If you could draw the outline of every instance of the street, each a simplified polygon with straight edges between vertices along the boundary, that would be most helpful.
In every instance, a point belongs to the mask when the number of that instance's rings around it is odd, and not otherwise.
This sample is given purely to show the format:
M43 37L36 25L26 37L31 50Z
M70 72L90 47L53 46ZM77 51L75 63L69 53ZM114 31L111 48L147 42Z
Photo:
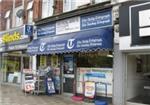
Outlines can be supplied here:
M40 96L28 94L25 97L25 95L21 90L20 88L15 86L9 85L3 85L1 86L0 87L0 105L94 105L94 104L82 102L78 102L72 101L70 97L65 97L62 95L51 95L53 96L39 95Z

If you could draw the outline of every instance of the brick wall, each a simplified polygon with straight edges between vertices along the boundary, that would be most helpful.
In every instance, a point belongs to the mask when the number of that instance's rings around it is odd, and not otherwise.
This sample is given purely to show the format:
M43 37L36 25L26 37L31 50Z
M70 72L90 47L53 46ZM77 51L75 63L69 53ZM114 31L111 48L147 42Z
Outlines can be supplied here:
M34 0L33 9L33 21L37 21L37 20L41 19L42 9L42 0Z
M13 4L13 0L2 0L0 3L0 16L1 14L0 19L0 31L5 30L6 24L6 19L4 18L7 11L10 10L11 10L12 13ZM12 14L11 12L10 16Z
M2 2L0 2L0 31L5 30L6 28L6 19L4 18L7 11L10 10L11 10L10 16L11 18L11 24L10 22L11 26L9 27L12 27L12 14L13 10L12 12L13 6L13 0L2 0ZM41 19L42 11L42 0L33 0L34 1L33 6L33 21L36 21ZM63 0L55 0L54 11L54 15L57 15L63 12ZM25 14L23 22L24 20L24 24L28 23L27 22L28 11L26 10L28 3L28 2L33 1L31 0L24 0L24 4L25 8L24 6ZM21 6L22 4L22 0L15 0L15 7Z

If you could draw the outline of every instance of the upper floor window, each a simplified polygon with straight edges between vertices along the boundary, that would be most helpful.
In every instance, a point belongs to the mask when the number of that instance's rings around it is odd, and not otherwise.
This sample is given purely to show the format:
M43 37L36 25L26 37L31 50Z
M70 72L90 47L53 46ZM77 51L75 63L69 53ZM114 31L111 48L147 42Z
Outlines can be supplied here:
M85 5L91 3L91 0L63 0L63 12L67 12L78 8L80 6Z
M102 3L107 1L111 1L109 0L63 0L63 12L67 12L78 8L84 5L90 4L94 2L95 4L98 3Z
M21 6L17 7L16 7L14 11L15 14L14 25L16 27L23 25L23 17L19 17L16 15L19 10L23 9L23 7Z
M94 0L95 3L100 3L109 1L111 0Z
M53 15L54 11L54 7L53 9L54 4L54 0L42 0L42 18L45 18Z
M28 24L32 24L33 20L33 1L32 1L28 3L27 8L27 12L28 13L27 16L28 14L27 19Z
M6 29L10 29L10 11L11 10L7 11L5 15L6 23Z

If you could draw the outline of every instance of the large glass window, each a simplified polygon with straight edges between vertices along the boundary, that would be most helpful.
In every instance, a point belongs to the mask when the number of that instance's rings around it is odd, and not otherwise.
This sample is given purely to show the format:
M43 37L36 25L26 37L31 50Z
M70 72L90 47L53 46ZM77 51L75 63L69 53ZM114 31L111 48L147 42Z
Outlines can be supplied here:
M84 90L84 83L87 81L93 81L96 85L96 94L97 96L112 97L112 92L113 82L112 84L113 76L113 72L112 74L113 68L113 57L112 52L102 51L98 52L88 53L79 53L77 56L77 70L76 75L77 77L76 82L77 86L76 89L77 93L82 94L83 94Z
M42 18L47 18L45 17L52 16L54 11L53 5L54 7L54 0L42 0Z
M113 62L113 58L111 57L109 57L109 53L107 52L101 52L99 53L91 53L79 54L77 57L77 66L80 67L95 67L108 68L112 68Z
M128 85L125 87L127 87L125 91L126 93L126 97L127 103L131 104L142 105L142 104L145 105L150 105L150 99L149 101L150 97L150 56L148 53L147 55L145 54L138 55L137 53L137 55L133 54L129 54L128 56L127 54L126 65L125 63L127 71L126 72L126 83L124 84Z
M15 83L21 83L21 57L12 55L3 55L2 62L3 77L4 76L3 78L4 82Z
M22 69L29 69L31 66L30 61L30 57L26 55L19 51L15 52L3 53L2 56L2 63L1 68L3 75L3 82L13 83L20 84L21 82L21 77Z
M67 12L78 8L80 6L91 3L91 0L63 0L63 12Z

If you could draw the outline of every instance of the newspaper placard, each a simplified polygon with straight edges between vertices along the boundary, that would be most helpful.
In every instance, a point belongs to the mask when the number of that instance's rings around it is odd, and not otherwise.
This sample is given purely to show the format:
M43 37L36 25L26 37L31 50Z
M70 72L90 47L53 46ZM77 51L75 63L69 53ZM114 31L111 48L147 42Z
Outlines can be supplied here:
M85 97L92 98L94 98L96 89L95 86L95 82L94 82L89 81L85 82L85 92L84 93Z

